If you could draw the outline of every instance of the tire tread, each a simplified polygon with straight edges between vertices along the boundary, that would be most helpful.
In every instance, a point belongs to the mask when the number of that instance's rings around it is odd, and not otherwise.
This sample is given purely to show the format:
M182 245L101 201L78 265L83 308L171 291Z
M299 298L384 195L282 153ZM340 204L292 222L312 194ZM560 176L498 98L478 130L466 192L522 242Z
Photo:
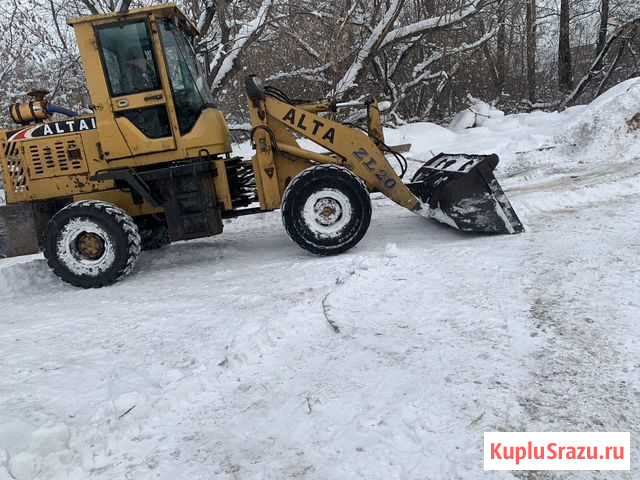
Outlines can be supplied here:
M50 225L55 218L71 209L78 208L91 208L110 216L125 234L127 239L127 260L123 267L111 278L98 279L89 286L77 281L54 260L55 252L49 252L49 248L44 247L43 252L46 260L53 273L65 281L79 287L88 288L98 288L110 285L119 281L130 274L134 269L141 251L141 240L138 228L133 218L120 208L110 203L96 200L84 200L77 202L71 203L58 211L50 221Z
M326 256L342 253L356 245L362 238L366 232L369 226L371 214L371 205L367 188L362 179L349 170L343 167L335 165L316 165L301 172L291 180L284 193L281 206L283 226L288 235L293 241L306 250L317 255ZM344 245L333 249L327 248L322 248L303 238L295 228L295 224L288 216L290 206L300 192L299 191L306 182L314 177L324 176L328 174L337 176L342 175L352 180L364 198L366 196L363 224L358 233L351 241Z

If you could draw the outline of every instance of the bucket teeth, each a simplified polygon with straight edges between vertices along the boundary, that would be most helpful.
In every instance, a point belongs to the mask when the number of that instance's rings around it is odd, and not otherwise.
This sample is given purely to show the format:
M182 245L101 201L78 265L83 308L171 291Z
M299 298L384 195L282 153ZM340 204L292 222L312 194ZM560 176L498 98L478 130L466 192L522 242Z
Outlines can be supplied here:
M524 232L524 227L493 173L499 161L498 155L466 155L440 154L427 162L418 170L408 186L422 201L429 209L428 216L462 231L499 234L512 234Z

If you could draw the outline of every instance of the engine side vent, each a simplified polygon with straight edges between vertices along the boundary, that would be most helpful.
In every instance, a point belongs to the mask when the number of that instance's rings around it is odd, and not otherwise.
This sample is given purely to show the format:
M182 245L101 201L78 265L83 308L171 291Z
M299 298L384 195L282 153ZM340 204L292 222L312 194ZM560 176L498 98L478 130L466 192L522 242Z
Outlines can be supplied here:
M7 157L7 164L9 177L11 181L11 185L14 193L22 193L28 191L28 182L23 161L18 155Z
M3 145L4 151L0 153L0 189L4 179L4 187L7 198L7 202L16 202L26 200L29 194L29 180L27 174L27 170L17 142L8 142Z
M76 135L69 135L53 141L45 142L41 139L37 141L25 141L25 145L24 152L31 179L37 179L80 174L88 172L88 168L82 147L80 136Z

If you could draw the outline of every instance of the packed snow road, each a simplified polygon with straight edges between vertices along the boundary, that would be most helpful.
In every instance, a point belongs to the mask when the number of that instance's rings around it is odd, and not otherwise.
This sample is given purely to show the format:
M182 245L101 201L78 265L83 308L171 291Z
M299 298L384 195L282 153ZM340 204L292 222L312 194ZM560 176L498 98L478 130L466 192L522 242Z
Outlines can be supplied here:
M287 240L277 212L230 222L221 237L172 245L143 255L136 274L114 286L98 290L80 290L59 282L39 256L0 261L0 479L212 479L319 479L634 478L634 472L518 474L482 472L483 431L632 431L632 468L640 452L635 436L640 429L640 266L640 208L639 135L622 130L620 119L639 105L610 94L611 101L561 114L537 114L503 117L470 132L454 133L429 124L412 125L391 133L397 143L413 141L412 157L433 149L484 153L494 146L504 159L498 175L528 229L522 236L466 236L407 212L376 196L371 230L357 248L339 257L312 257ZM616 125L596 123L609 108ZM589 122L598 124L598 134L589 134ZM421 135L435 141L420 144Z
M280 229L278 215L265 215L257 225L242 221L229 227L223 238L180 244L144 256L138 275L109 289L82 291L59 283L40 259L2 267L4 282L1 344L3 355L0 423L4 465L15 478L267 478L482 478L482 432L500 430L640 430L638 340L640 231L630 227L629 212L640 212L640 195L624 200L574 211L562 210L528 220L529 233L515 237L467 237L417 218L381 201L370 234L353 253L326 259L312 258L291 244Z

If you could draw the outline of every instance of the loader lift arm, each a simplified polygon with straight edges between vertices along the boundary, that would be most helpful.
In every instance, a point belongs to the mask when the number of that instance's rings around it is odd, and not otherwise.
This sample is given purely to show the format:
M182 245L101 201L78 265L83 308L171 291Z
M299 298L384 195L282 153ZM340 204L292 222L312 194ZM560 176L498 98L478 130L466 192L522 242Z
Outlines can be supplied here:
M279 208L280 199L290 177L283 182L279 175L278 167L286 163L282 153L307 161L311 164L335 164L347 169L364 181L369 192L380 192L399 205L422 216L434 219L462 231L504 234L520 233L525 229L493 174L499 160L496 155L441 154L431 159L426 159L409 184L405 184L385 157L385 153L396 153L385 145L378 104L373 99L366 102L368 125L367 132L320 116L320 112L335 111L336 105L326 100L315 103L291 101L280 91L272 87L263 88L253 75L246 79L252 127L252 137L256 147L254 168L263 210ZM292 132L326 149L330 155L316 153L299 146Z
M263 90L253 76L247 78L247 92L249 97L253 140L256 146L258 167L256 173L265 186L271 184L276 187L278 180L275 176L274 150L284 152L294 156L306 159L317 164L336 164L348 169L364 181L371 192L381 192L400 206L416 212L422 210L422 203L403 182L390 164L376 143L376 137L368 135L356 128L322 117L317 113L334 110L335 106L328 102L298 104L286 103L270 95ZM299 147L294 137L286 131L288 129L324 148L334 155L319 154ZM369 104L370 124L377 124L376 135L382 136L379 124L379 111L374 101Z

